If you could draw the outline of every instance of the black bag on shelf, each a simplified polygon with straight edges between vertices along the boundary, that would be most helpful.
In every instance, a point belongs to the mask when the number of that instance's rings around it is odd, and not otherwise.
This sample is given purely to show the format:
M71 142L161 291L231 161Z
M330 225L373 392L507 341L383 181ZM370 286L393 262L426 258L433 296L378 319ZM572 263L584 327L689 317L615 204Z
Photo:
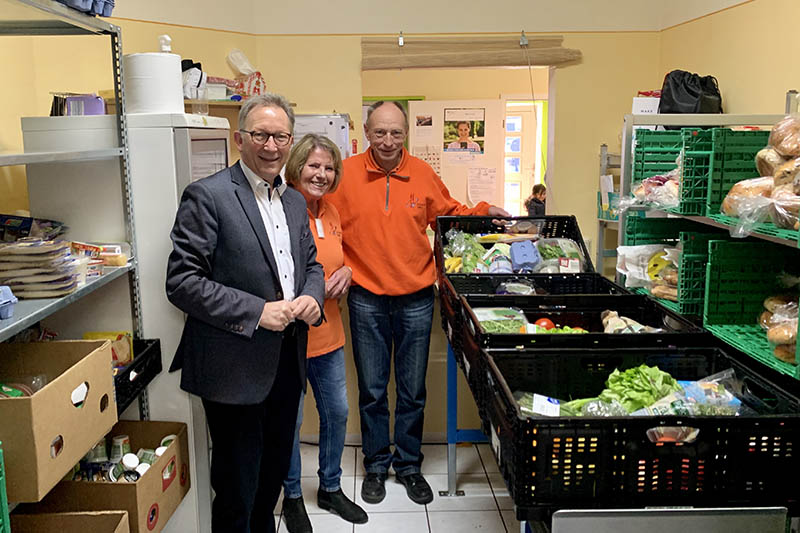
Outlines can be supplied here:
M716 78L712 76L702 76L682 70L673 70L666 75L663 83L658 112L659 114L680 113L722 113L722 99Z

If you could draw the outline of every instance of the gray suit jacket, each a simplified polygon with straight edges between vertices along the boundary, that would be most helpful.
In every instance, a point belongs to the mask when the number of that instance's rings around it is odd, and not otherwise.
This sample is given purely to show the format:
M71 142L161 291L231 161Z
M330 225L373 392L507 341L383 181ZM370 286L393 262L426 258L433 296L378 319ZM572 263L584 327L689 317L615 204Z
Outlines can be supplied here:
M182 369L181 388L206 399L229 404L255 404L264 400L272 387L278 369L283 333L257 327L265 301L283 300L274 255L251 187L238 163L209 177L190 184L184 191L171 235L173 250L168 259L166 288L168 300L188 315L179 346L169 370ZM281 197L290 234L291 250L294 263L296 296L311 295L322 309L324 298L324 270L316 260L316 248L310 232L305 200L296 190L289 187ZM307 336L308 325L297 320L297 356L301 379L300 386L305 386Z

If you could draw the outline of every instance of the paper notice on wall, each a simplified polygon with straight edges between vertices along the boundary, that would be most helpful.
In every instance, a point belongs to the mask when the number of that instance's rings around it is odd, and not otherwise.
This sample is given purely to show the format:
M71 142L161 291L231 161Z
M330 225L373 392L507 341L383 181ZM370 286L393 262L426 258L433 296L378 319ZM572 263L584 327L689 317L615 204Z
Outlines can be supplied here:
M495 203L497 172L497 168L473 167L468 168L468 198L474 205L481 201L485 201L491 204Z
M414 121L415 127L414 133L417 139L433 139L433 116L429 114L417 114Z
M411 151L412 155L421 159L430 165L437 174L441 176L441 151L439 147L434 145L421 145L419 146L414 146Z

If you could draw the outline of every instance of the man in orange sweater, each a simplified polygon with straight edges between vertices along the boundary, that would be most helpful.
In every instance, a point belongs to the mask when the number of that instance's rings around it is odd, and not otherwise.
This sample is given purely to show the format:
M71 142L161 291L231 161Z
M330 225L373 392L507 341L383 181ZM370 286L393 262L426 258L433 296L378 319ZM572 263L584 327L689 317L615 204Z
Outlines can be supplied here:
M426 232L427 226L434 226L437 215L476 215L509 216L503 209L481 202L471 209L453 199L441 179L427 163L409 154L403 145L408 129L407 113L399 103L380 101L369 107L364 128L371 147L365 152L345 160L343 178L338 189L330 198L340 212L345 262L353 271L348 301L352 342L358 377L362 443L366 476L361 489L362 500L369 503L380 503L385 497L385 483L390 465L395 472L397 481L404 485L411 500L421 505L431 502L434 494L420 472L422 460L421 444L426 393L425 383L433 312L434 257ZM396 394L394 452L391 448L387 391L394 346Z

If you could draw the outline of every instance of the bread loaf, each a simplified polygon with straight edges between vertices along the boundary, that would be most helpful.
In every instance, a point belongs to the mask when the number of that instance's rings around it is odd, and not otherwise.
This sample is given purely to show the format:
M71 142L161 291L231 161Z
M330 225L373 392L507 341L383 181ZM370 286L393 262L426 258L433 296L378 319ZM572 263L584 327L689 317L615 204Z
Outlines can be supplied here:
M773 188L772 196L773 202L770 206L770 217L775 225L779 227L792 229L798 221L798 214L800 211L800 196L796 195L791 184L788 184Z
M651 289L652 296L659 298L663 298L672 301L678 301L677 288L664 285L654 285Z
M782 361L793 364L796 364L796 344L791 344L787 345L779 345L774 348L774 355Z
M784 158L772 147L766 147L758 152L755 159L757 168L760 176L770 176L774 175L777 168L785 162Z
M678 269L674 268L665 268L661 271L660 276L664 282L665 282L669 285L676 286L678 285Z
M721 209L724 214L731 216L739 216L739 204L741 200L758 196L770 197L772 193L774 184L774 179L771 175L766 177L754 178L740 181L735 184L727 194L721 205Z
M792 302L797 302L797 297L791 296L793 295L781 295L771 296L765 299L763 304L765 309L774 314L778 308Z
M788 116L773 126L769 139L769 145L773 147L778 153L784 157L800 157L800 118L793 116Z
M759 323L761 327L765 329L769 329L773 325L772 322L773 313L765 310L761 314L759 318Z
M792 183L800 170L800 158L795 158L781 164L774 172L773 176L774 178L774 187L776 187Z
M795 342L797 330L797 321L793 320L790 320L771 327L767 331L767 339L770 343L779 345L784 344L790 344Z

